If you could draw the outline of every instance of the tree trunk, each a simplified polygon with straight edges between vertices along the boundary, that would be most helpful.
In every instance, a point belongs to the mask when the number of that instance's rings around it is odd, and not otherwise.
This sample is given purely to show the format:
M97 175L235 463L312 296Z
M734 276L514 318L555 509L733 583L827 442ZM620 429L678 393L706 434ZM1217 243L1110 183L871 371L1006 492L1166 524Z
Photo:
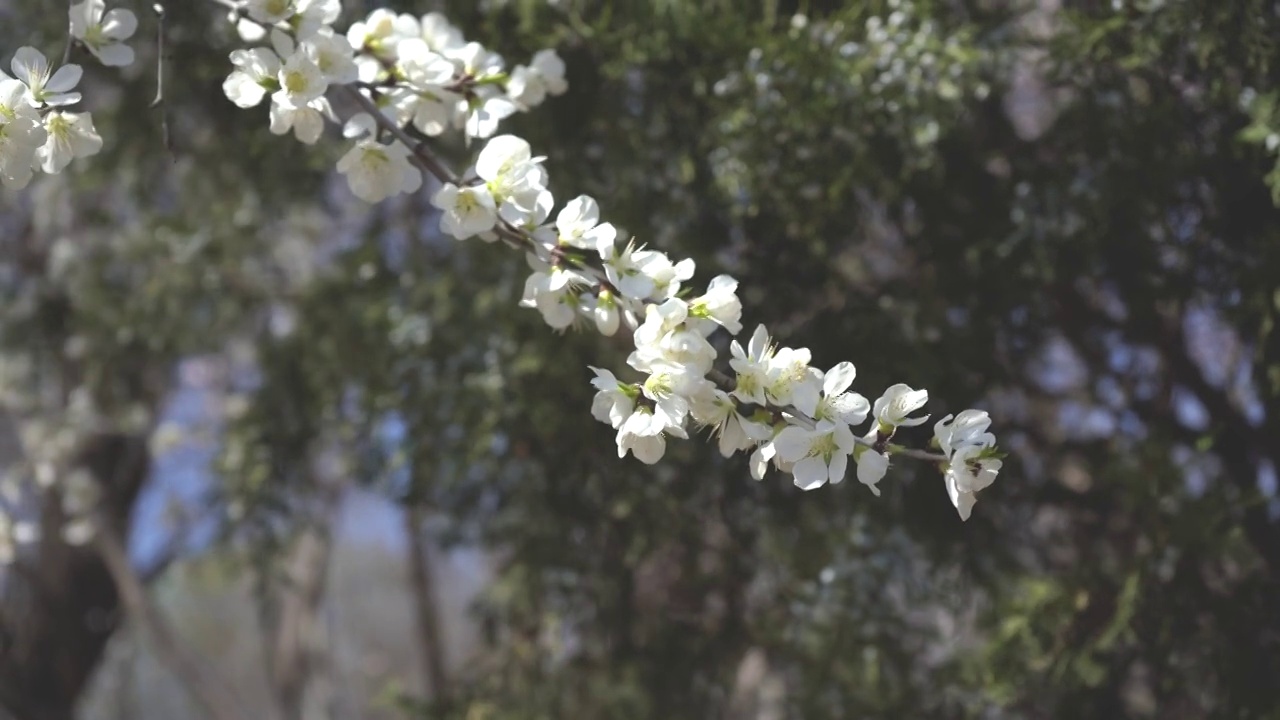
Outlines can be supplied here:
M323 658L320 636L325 631L320 615L328 580L333 543L332 524L342 496L342 484L323 488L318 509L295 541L288 555L282 578L263 578L267 591L265 601L270 606L261 608L260 617L264 627L271 684L284 720L301 720L306 716L305 699L309 684Z
M18 720L72 720L76 704L120 619L118 591L104 562L90 546L71 546L62 539L63 515L59 492L45 492L40 503L41 536L35 553L4 571L0 589L0 704ZM132 506L149 467L149 453L143 439L117 434L100 434L86 441L75 464L90 471L102 486L103 510L120 529L127 530ZM10 418L4 417L0 431L11 438L13 430Z
M425 512L419 504L409 503L405 509L405 529L409 547L410 581L414 599L418 634L428 691L435 702L440 703L447 701L448 687L443 638L435 579L432 569L425 526Z

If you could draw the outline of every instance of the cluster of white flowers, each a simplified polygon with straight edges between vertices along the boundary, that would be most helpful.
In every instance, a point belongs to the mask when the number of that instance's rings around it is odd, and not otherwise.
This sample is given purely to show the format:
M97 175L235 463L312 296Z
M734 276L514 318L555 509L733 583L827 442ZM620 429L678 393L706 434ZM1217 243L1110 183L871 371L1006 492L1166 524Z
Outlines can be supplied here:
M547 324L558 330L591 325L604 335L614 335L625 323L635 347L626 363L645 379L623 383L611 371L595 368L593 416L615 428L619 457L629 453L651 465L664 456L667 437L687 438L689 420L715 432L722 455L751 450L751 473L760 480L770 464L792 474L796 485L807 490L843 480L851 455L857 465L857 478L875 493L897 448L889 444L899 427L922 425L928 416L910 417L928 401L928 393L902 384L891 385L874 404L849 389L857 373L851 362L840 363L825 372L811 366L809 350L773 346L765 326L757 326L745 350L736 339L730 343L732 377L715 370L719 353L707 337L721 329L735 336L743 331L736 280L723 274L712 279L703 295L680 292L695 272L693 260L674 261L662 252L619 241L615 227L601 222L598 202L585 195L572 199L550 221L555 202L548 188L549 175L526 141L509 134L488 140L462 183L446 182L432 200L443 213L441 228L456 239L504 237L526 250L531 269L521 304L538 309ZM1000 465L994 455L994 439L976 419L987 415L970 409L953 425L938 424L937 441L947 455L930 458L947 462L947 489L962 518L967 518L978 491L989 485ZM870 417L876 422L861 439L852 430Z
M935 438L949 461L944 471L947 491L961 518L967 520L976 501L976 494L991 485L1002 466L1002 462L994 451L996 441L994 435L988 431L991 421L986 411L966 410L954 417L947 415L935 425Z
M355 87L402 128L411 127L424 136L437 136L452 128L464 130L468 137L489 138L503 119L565 91L564 64L552 49L538 52L528 66L520 65L507 74L502 58L476 42L470 42L438 12L418 17L380 8L342 34L331 28L341 9L339 0L244 0L232 13L242 37L251 41L269 38L271 46L233 52L230 59L235 68L224 84L224 92L238 107L254 107L271 93L270 130L276 134L292 133L308 145L320 139L325 119L336 120L325 94L333 84ZM358 197L373 203L396 194L417 191L421 185L421 173L413 167L410 150L402 144L379 137L378 126L365 115L349 120L343 134L356 142L337 165Z
M721 329L735 336L743 332L735 279L724 275L712 279L703 295L681 290L696 270L692 259L675 261L664 253L621 239L614 225L602 221L599 203L584 194L569 201L556 213L547 170L526 141L513 135L493 135L501 120L565 90L564 65L551 49L539 52L530 64L505 73L501 57L464 37L438 13L417 17L380 9L350 27L344 38L328 26L337 16L336 0L251 0L236 18L247 38L271 36L273 47L232 53L236 70L226 82L227 96L243 108L255 105L272 91L272 131L293 129L305 142L314 142L329 111L323 94L333 82L357 88L380 117L362 114L348 121L343 134L357 142L338 164L357 196L372 202L422 186L411 130L429 138L457 128L469 138L488 138L470 169L457 178L434 163L424 163L443 183L431 200L442 213L441 230L457 239L502 240L525 251L531 269L520 304L537 309L547 324L559 331L587 325L610 337L625 327L635 345L626 362L643 380L625 383L609 371L595 368L593 416L615 428L619 458L629 453L649 464L664 457L667 437L687 438L689 422L712 429L724 456L750 450L752 475L760 480L770 464L792 474L796 485L807 490L842 481L852 456L859 480L876 493L893 455L908 452L944 466L947 490L962 518L967 518L978 491L989 485L1000 465L982 412L967 410L952 424L939 423L935 440L946 455L909 451L890 443L898 428L923 424L928 417L909 417L928 401L928 392L894 384L873 404L849 389L857 373L852 363L842 362L825 372L811 366L809 350L773 346L764 326L757 327L746 348L732 340L729 375L717 369L718 351L708 337ZM863 436L852 429L871 418L876 422ZM298 113L309 113L302 133Z
M67 112L63 108L80 102L81 94L75 91L82 74L81 66L68 63L54 69L46 57L34 47L24 46L15 52L10 65L13 77L0 70L0 184L10 188L23 188L29 183L36 169L51 174L59 173L75 158L93 155L100 151L103 141L96 131L90 113ZM104 0L86 0L72 6L70 12L70 37L105 65L122 66L133 62L133 50L122 42L132 36L138 26L133 12L122 9L105 10Z
M592 327L608 337L625 328L635 345L626 362L641 379L630 383L595 367L593 416L615 428L619 458L629 453L649 464L662 459L668 437L687 438L690 422L712 430L724 457L749 450L751 475L761 480L771 463L805 490L843 481L852 457L858 479L874 492L896 454L927 460L941 467L949 496L963 519L968 518L978 493L992 483L1001 466L987 413L970 409L936 423L934 441L941 455L892 444L898 428L921 425L929 416L912 416L929 400L927 391L902 384L891 385L874 403L850 388L857 374L853 364L843 361L825 372L812 366L808 349L774 346L765 326L757 326L745 348L734 338L725 364L709 337L721 330L737 337L743 330L736 280L724 274L713 278L701 296L686 288L696 265L622 238L592 197L576 196L556 213L547 170L526 141L513 135L493 135L503 119L565 91L564 64L552 49L538 52L529 64L505 71L502 57L465 38L437 12L418 17L378 8L343 34L332 29L341 9L340 0L219 0L233 7L231 18L246 41L268 40L271 46L234 51L223 91L234 104L249 109L271 96L270 131L314 144L335 116L325 93L341 85L367 110L346 122L342 133L355 143L336 165L358 197L373 202L421 188L423 165L443 182L431 201L442 213L441 230L457 239L501 240L524 251L532 269L520 304L537 309L551 328ZM89 118L54 109L78 101L79 66L66 65L55 72L34 48L21 48L13 62L18 81L0 74L0 176L8 186L25 185L34 166L55 173L74 157L95 153L102 146ZM119 42L132 34L137 23L128 11L104 12L102 0L86 0L72 9L72 36L106 65L127 64L133 53ZM468 172L454 177L414 138L437 136L452 128L486 141ZM866 434L853 428L873 419Z

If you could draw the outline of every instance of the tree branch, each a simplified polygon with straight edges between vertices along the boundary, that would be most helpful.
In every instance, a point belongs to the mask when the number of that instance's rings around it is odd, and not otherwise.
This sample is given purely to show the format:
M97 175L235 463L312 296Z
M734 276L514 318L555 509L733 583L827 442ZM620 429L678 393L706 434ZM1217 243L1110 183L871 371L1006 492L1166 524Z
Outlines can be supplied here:
M114 581L130 618L136 621L150 639L157 654L179 679L195 701L201 706L208 716L217 720L242 720L250 716L239 709L244 707L231 686L184 647L148 594L141 580L130 563L122 543L113 528L104 523L98 530L95 545Z

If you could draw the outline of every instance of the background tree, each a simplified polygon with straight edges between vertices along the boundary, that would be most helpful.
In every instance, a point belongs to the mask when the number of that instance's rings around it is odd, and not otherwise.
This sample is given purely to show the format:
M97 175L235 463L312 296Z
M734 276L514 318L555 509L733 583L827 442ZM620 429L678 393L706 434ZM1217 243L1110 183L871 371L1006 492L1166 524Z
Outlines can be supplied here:
M324 534L332 482L370 490L405 506L413 539L485 548L498 568L475 613L485 649L460 668L440 636L463 622L440 605L431 552L417 553L417 621L423 679L401 696L400 712L431 717L1271 717L1280 703L1276 473L1280 463L1280 343L1272 331L1280 305L1280 242L1275 204L1277 15L1270 2L773 2L444 3L466 35L514 59L554 46L568 64L569 93L504 124L546 155L558 198L588 192L626 233L740 279L746 310L786 343L810 348L819 367L852 358L861 388L919 378L933 393L935 416L973 405L990 409L1010 457L1000 480L962 526L931 468L897 464L878 499L853 482L804 494L776 474L754 483L744 464L698 442L675 444L657 467L617 459L609 430L591 420L588 364L617 364L624 346L589 334L550 334L536 314L516 308L527 269L503 247L440 237L430 188L368 208L331 173L337 141L307 147L266 133L262 115L236 110L219 90L237 39L214 5L169 7L166 106L143 113L154 93L152 25L139 31L139 62L123 77L106 71L83 82L106 144L102 154L3 199L5 406L22 441L6 502L14 519L41 519L41 542L21 545L1 581L0 703L18 717L68 717L115 624L117 587L92 550L63 543L64 489L35 494L43 462L63 476L88 468L125 532L140 484L154 489L177 362L197 355L225 369L209 394L218 479L206 501L218 542L185 541L176 555L218 559L231 578L255 577L263 625L236 628L276 639L290 559ZM369 700L345 701L339 651L318 641L301 650L307 670L267 695L297 717L296 688L332 683L329 717L366 716ZM1 5L0 47L62 47L63 21L34 1ZM143 577L165 575L164 555L133 558ZM461 167L468 150L448 140L435 147ZM421 14L435 5L401 1L395 9ZM348 3L347 20L372 9Z

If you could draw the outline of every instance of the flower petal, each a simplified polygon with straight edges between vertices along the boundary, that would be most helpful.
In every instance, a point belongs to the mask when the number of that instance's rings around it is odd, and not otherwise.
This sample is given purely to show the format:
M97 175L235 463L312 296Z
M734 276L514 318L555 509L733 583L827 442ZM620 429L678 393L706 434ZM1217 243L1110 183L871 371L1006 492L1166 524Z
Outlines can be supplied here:
M68 92L76 86L82 77L82 68L76 64L68 64L59 68L48 81L45 85L46 91L61 93Z
M121 44L109 44L94 52L103 65L113 67L121 67L131 65L134 61L135 57L135 53L133 49L127 45Z
M846 361L835 366L826 373L823 384L823 392L826 397L833 397L844 393L855 379L856 369L852 363Z
M106 13L102 21L103 35L114 40L120 41L130 38L137 30L137 19L134 13L126 9L117 8Z
M829 472L828 468L821 458L815 457L808 457L796 463L792 470L794 477L794 484L803 490L813 490L827 483Z

